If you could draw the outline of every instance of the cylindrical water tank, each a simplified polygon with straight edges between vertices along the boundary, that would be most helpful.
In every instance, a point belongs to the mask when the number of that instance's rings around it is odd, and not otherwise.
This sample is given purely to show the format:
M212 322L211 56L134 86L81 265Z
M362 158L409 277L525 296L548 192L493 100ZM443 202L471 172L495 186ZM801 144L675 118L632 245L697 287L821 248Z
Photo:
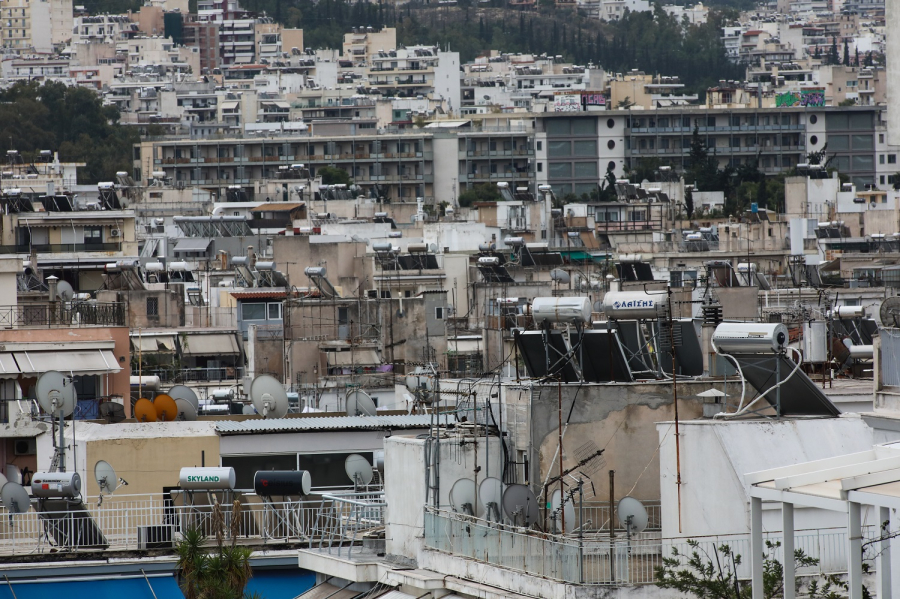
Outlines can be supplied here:
M171 271L177 271L181 272L190 270L190 267L188 263L183 261L177 261L175 262L170 262L168 265L168 269Z
M274 271L276 267L276 263L273 261L257 261L255 267L257 271Z
M581 323L590 322L592 307L589 298L583 297L537 297L532 301L531 311L535 324L544 321L566 323Z
M309 495L311 491L311 477L309 472L304 470L294 471L278 470L280 471L256 471L254 478L254 489L257 495L264 496Z
M649 294L642 291L611 291L604 296L602 307L608 318L615 320L634 319L655 319L664 314L667 296L665 293Z
M826 362L827 358L827 323L824 321L813 321L803 323L803 340L802 344L804 361L808 363L819 364Z
M836 306L833 311L833 317L840 319L845 319L858 318L863 316L863 306Z
M506 237L504 240L504 244L510 247L519 247L524 246L525 242L523 237Z
M480 257L477 261L478 265L483 266L494 266L499 265L499 258L495 256L486 256L484 257Z
M713 340L718 351L725 354L740 353L751 354L777 352L782 350L788 342L789 336L787 327L780 323L723 323L718 325L713 335Z
M217 490L234 489L235 485L235 473L233 467L187 467L180 470L179 483L182 489L197 490Z
M412 244L412 243L407 246L408 253L424 253L428 251L428 246L424 243L418 243Z
M380 243L374 243L372 246L373 251L377 253L383 253L390 252L392 248L392 244L388 242L384 242Z
M79 496L81 492L81 480L78 472L35 472L32 477L32 493L35 497L48 498L71 498Z
M849 348L851 358L856 359L872 359L874 355L874 349L873 345L851 345Z
M326 277L326 267L306 267L304 271L307 277Z
M165 269L163 263L156 261L158 262L148 262L144 267L146 271L151 272L161 272Z
M623 264L634 263L639 263L643 261L642 254L634 253L629 254L619 254L619 263Z

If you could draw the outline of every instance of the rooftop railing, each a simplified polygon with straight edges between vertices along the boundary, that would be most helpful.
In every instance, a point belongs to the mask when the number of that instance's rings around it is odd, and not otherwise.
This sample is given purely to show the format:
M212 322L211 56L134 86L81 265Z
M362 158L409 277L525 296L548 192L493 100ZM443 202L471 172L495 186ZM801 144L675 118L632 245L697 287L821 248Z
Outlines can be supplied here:
M108 327L113 326L127 326L127 312L125 304L120 302L94 303L54 302L56 303L29 303L12 306L0 306L0 328L35 327L73 327L96 326Z

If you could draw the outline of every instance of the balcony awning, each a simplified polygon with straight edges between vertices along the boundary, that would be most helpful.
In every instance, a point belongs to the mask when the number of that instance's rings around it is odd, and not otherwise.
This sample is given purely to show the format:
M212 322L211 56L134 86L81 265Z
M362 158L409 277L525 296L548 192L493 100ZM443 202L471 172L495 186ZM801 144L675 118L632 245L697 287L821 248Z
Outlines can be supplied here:
M0 353L0 379L17 378L20 373L20 370L15 361L11 353Z
M366 366L381 365L382 361L379 359L375 350L369 349L361 349L352 351L326 352L327 363L329 367L358 366Z
M202 355L206 356L215 355L240 355L240 348L235 334L231 333L199 334L189 334L184 339L182 343L182 355Z
M165 353L174 352L176 347L174 335L167 335L143 334L141 335L131 335L131 341L132 347L135 352L154 353Z
M57 371L65 373L88 375L119 372L121 368L112 351L105 349L84 349L86 350L54 351L19 351L13 353L16 362L22 374L29 375L39 375L49 371Z

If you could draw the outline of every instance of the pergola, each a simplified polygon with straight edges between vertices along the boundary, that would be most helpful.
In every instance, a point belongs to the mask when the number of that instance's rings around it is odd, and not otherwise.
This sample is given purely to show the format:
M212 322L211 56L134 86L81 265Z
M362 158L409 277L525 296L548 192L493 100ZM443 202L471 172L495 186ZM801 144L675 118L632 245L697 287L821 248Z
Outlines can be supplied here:
M879 519L884 531L890 532L891 511L900 509L900 444L885 444L866 451L747 474L743 477L750 488L751 502L751 566L753 599L763 599L763 570L764 552L762 522L762 504L764 500L782 503L784 569L784 599L794 599L796 575L794 561L788 557L794 555L794 505L847 513L847 543L849 599L863 599L863 539L861 517L861 506L878 507ZM891 538L879 540L876 567L879 598L891 599Z

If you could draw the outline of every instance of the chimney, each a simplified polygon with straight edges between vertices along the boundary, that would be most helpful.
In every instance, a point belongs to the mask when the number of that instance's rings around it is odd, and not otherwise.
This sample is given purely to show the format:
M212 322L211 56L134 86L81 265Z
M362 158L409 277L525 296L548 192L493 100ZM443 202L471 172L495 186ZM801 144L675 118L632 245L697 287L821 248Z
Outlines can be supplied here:
M52 275L46 279L47 281L49 289L49 302L55 302L58 298L58 278Z

